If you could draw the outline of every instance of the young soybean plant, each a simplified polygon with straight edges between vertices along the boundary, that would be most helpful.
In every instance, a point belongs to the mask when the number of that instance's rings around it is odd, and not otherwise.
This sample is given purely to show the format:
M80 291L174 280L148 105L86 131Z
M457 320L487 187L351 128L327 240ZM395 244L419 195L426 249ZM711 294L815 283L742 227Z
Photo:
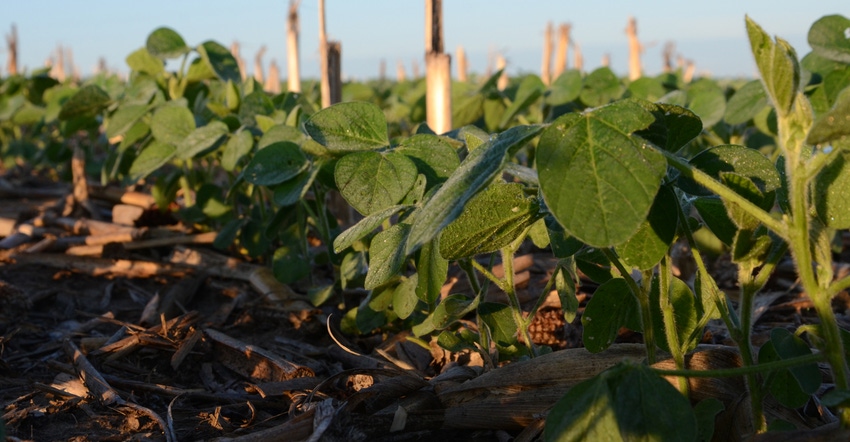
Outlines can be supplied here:
M715 146L686 161L676 152L702 129L699 120L682 108L627 99L580 114L569 114L554 122L541 136L537 158L541 190L547 207L568 233L600 251L621 273L602 284L584 313L585 344L591 352L606 349L621 325L644 332L649 360L653 362L656 344L670 352L678 368L684 368L684 354L692 349L708 317L721 316L739 347L745 368L715 375L745 375L751 400L752 428L759 433L767 430L761 403L768 390L780 403L799 408L820 385L814 360L825 357L832 369L836 391L824 398L825 404L838 406L842 425L850 425L847 360L840 331L829 301L850 286L850 276L834 281L830 244L837 231L850 228L850 142L850 87L830 94L827 88L814 89L813 102L801 91L801 70L794 50L782 39L773 40L747 17L746 26L763 85L776 114L778 158L775 165L757 151L734 145ZM621 364L573 388L553 409L547 419L545 438L560 441L599 437L610 441L634 437L663 440L691 440L705 434L686 398L644 366ZM738 264L742 298L737 314L728 307L697 253L696 297L685 284L671 276L665 252L677 230L675 221L666 222L658 213L679 214L679 228L694 245L686 216L685 193L708 226L731 245L733 260ZM784 330L774 330L757 357L750 341L753 299L788 250L796 263L802 286L813 302L821 324L804 328L823 355L813 355L804 341ZM829 70L842 71L850 60L847 36L850 20L832 15L816 22L808 37L815 51L804 59L804 65L829 79ZM628 267L641 269L644 277L640 286L629 276ZM680 392L687 394L687 382L680 378ZM714 405L700 403L696 408L706 412ZM668 165L678 171L678 178L667 172ZM681 369L677 375L698 375ZM651 278L656 263L658 277Z

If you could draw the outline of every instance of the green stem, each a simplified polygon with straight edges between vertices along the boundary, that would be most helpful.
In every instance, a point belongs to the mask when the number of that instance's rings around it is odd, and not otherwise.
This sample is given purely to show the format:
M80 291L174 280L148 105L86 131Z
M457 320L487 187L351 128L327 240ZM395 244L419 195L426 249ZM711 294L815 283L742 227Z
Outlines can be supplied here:
M636 299L640 307L640 322L644 337L644 342L648 360L650 364L655 363L656 359L656 342L652 320L648 291L644 290L639 287L614 251L608 248L601 248L601 250L606 257L617 269L629 287L633 295Z
M821 362L825 359L825 355L821 353L813 353L806 355L761 364L728 369L699 370L681 369L668 370L652 368L654 372L661 376L678 376L702 378L710 378L729 377L746 376L776 370L782 370L813 363Z
M528 330L531 317L529 317L529 321L525 320L522 315L522 308L517 295L514 283L514 278L513 259L518 245L515 243L505 247L501 250L504 275L504 288L511 305L513 316L518 330L530 351L533 356L538 356L536 347L532 341Z
M471 258L470 262L474 268L484 275L487 279L498 286L502 290L507 292L507 288L505 282L500 279L493 274L490 270L486 268L475 260Z
M780 237L787 240L788 236L786 225L781 221L773 217L767 212L701 170L692 167L685 161L678 157L673 153L661 150L666 157L669 165L680 171L682 175L691 179L715 193L723 199L734 203L740 206L748 213L760 221L769 229L775 233Z
M751 266L739 265L740 298L739 315L741 325L739 338L736 342L742 355L742 361L745 367L757 365L754 350L751 344L751 337L753 313L753 300L758 289L753 283ZM746 381L750 395L750 402L754 428L757 433L762 433L766 431L766 422L764 418L762 402L763 398L762 385L757 373L746 374Z
M850 274L836 281L828 287L825 291L825 296L831 299L842 291L850 289Z
M672 269L669 263L669 255L665 255L661 260L658 266L659 278L659 302L665 334L669 350L678 369L685 369L684 352L678 334L678 329L673 305L670 295L670 290L672 283ZM678 378L678 387L680 391L685 397L689 397L687 379L683 378Z
M476 296L481 295L482 288L474 271L473 266L470 259L463 259L458 261L459 265L466 275L472 289Z

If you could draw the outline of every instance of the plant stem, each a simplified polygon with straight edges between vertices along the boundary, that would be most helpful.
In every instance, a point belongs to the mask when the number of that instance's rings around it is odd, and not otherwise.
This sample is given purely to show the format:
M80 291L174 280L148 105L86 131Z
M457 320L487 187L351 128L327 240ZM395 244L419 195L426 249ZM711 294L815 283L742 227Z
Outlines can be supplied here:
M473 267L484 275L487 279L495 284L502 290L507 292L507 288L505 282L497 277L489 270L473 259L470 259L469 261Z
M472 289L476 296L481 295L482 288L474 271L471 262L474 260L468 259L463 259L458 261L459 265L466 275Z
M640 319L647 355L647 359L651 365L656 362L656 343L653 326L648 292L639 287L614 251L608 248L600 248L602 252L606 257L617 269L629 287L633 295L637 300L640 307Z
M739 205L748 213L760 221L769 229L785 240L789 239L786 226L783 222L773 217L767 212L701 170L692 167L686 162L672 153L662 150L660 151L667 158L668 164L681 172L683 176L690 178L718 195L723 199Z
M728 369L700 370L680 369L668 370L652 368L660 376L678 376L702 378L729 377L745 376L770 371L787 369L807 364L824 361L825 357L824 353L813 353L807 355L784 359L761 364Z
M754 296L758 289L754 287L751 266L740 264L739 269L740 299L739 311L740 333L736 342L741 353L744 366L756 366L756 360L751 342L751 336ZM757 433L764 433L767 428L763 413L763 401L762 385L757 372L746 375L746 381L750 395L751 410L754 428Z
M528 332L528 328L531 318L527 321L522 317L522 308L518 298L514 284L513 258L518 246L517 242L505 247L501 250L504 273L504 288L509 300L511 304L514 320L522 337L533 356L538 356L536 347L534 345ZM520 239L524 238L523 234Z
M685 369L685 353L682 344L679 339L673 302L671 301L670 291L672 283L672 269L669 263L669 254L663 257L658 266L659 278L659 301L667 344L669 350L676 366L680 369ZM678 387L680 391L685 397L689 396L687 379L683 378L678 378Z

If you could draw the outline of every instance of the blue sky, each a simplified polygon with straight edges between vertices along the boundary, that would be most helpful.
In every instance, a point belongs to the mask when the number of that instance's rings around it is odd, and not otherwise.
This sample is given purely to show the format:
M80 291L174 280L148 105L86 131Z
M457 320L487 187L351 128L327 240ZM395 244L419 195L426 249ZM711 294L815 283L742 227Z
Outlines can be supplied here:
M600 0L582 2L562 0L443 0L446 51L453 53L458 45L463 45L469 58L471 71L485 72L488 53L495 51L506 56L509 73L540 71L543 35L547 21L572 24L571 38L581 45L587 71L598 66L604 54L610 54L612 69L621 74L626 74L627 42L624 31L629 14L637 18L639 38L645 46L643 61L646 74L655 74L661 71L661 54L665 43L672 40L683 57L694 60L698 72L719 76L754 76L755 70L746 38L744 19L746 13L770 33L788 40L801 56L810 51L805 37L812 22L825 15L836 14L850 16L850 3L846 0L711 0L707 1L665 0L650 1ZM126 73L125 57L144 43L148 34L161 25L178 30L190 46L211 39L229 47L234 40L239 41L250 72L255 52L266 44L265 66L274 58L285 73L285 32L288 0L149 0L137 1L115 0L3 0L2 34L9 34L12 23L18 24L20 65L32 69L41 66L58 44L72 48L75 62L84 76L92 72L100 56L105 58L109 67ZM414 60L421 66L424 52L424 2L420 0L326 0L328 37L342 42L343 77L360 79L378 76L380 59L386 60L388 76L394 75L397 62L404 62L409 76ZM302 76L310 77L318 74L318 0L301 0L301 54ZM1 45L0 63L5 73L5 44Z

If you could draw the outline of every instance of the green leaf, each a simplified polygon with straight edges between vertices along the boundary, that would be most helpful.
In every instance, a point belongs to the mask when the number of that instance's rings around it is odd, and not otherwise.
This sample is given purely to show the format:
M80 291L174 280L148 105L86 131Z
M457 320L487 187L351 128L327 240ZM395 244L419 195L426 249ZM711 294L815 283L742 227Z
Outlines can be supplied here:
M157 76L165 71L165 66L161 60L151 55L146 48L143 47L133 52L126 57L126 62L130 69L136 72L140 72L149 74L152 76Z
M671 384L654 373L649 367L639 364L620 363L600 374L571 388L564 397L557 402L547 417L543 438L548 441L566 442L591 440L610 441L694 441L697 435L697 421L688 399L681 395Z
M194 130L196 126L194 117L189 109L184 106L176 104L170 104L161 107L155 111L151 120L151 130L155 139L163 143L171 144L177 146Z
M416 296L430 306L434 305L440 296L442 287L446 282L448 270L448 261L441 257L439 251L439 236L424 244L416 253L416 265L418 277L418 283L416 289Z
M544 218L551 248L554 256L562 259L570 257L580 250L583 244L574 237L569 235L551 214Z
M81 88L62 105L58 118L63 121L75 118L82 118L95 117L111 103L111 99L108 94L96 85L90 84Z
M687 92L689 100L688 106L695 114L699 116L705 128L712 127L722 119L726 110L726 101L723 89L715 82L709 79L700 79L690 85Z
M670 383L653 372L651 368L641 364L634 364L618 379L609 381L610 395L615 398L614 407L620 434L631 440L656 441L694 441L697 433L697 421L688 399L676 390Z
M519 113L527 108L541 96L546 87L537 75L527 75L522 80L518 88L515 96L509 107L503 112L501 120L498 124L499 128L505 128L515 117Z
M489 330L492 341L498 351L499 359L504 360L514 359L528 354L528 347L521 343L518 338L517 327L512 309L509 305L491 302L482 302L478 308L478 316L486 325Z
M145 148L135 159L129 171L130 180L134 182L139 180L145 177L165 164L173 158L177 149L172 145L156 141L154 141Z
M765 90L760 80L753 80L740 87L730 99L727 104L724 119L729 124L735 125L745 123L750 120L754 119L757 114L768 104Z
M338 153L379 149L389 145L386 119L381 109L372 103L352 102L335 104L312 115L304 124L304 128L312 138L333 153Z
M396 224L389 229L379 233L371 240L369 252L369 267L364 286L368 291L388 282L399 274L406 258L403 245L410 231L410 226L406 224Z
M244 97L239 108L239 116L240 122L244 125L252 125L257 124L256 116L264 116L272 114L275 110L274 105L269 97L264 91L260 90L251 93Z
M680 349L685 352L691 351L699 342L688 342L695 331L698 322L697 317L696 298L688 285L679 278L672 277L669 289L669 298L670 304L661 306L660 299L659 286L656 275L653 279L653 285L650 294L650 301L652 316L652 320L655 331L658 347L665 351L671 351L666 337L662 311L672 311L675 319L676 333L679 343L684 348Z
M629 84L627 88L631 97L633 97L653 102L658 100L665 95L667 91L659 79L650 77L640 77Z
M569 258L560 260L557 270L553 276L555 279L555 288L558 294L564 314L565 321L569 324L573 322L577 314L579 306L579 302L576 296L577 294L576 283L579 279L577 275L575 260Z
M787 42L779 38L774 42L762 28L748 17L746 17L746 25L753 54L758 67L766 90L771 99L778 114L784 116L789 114L795 99L800 78L799 66L795 52Z
M146 43L146 48L149 54L160 59L167 59L176 58L186 54L190 50L181 36L175 31L166 27L160 27L152 32L148 37Z
M705 224L712 233L726 245L732 245L738 228L730 218L723 202L719 197L701 197L694 200L694 205Z
M582 84L582 75L580 71L575 69L570 69L559 76L551 85L545 99L546 104L553 106L563 105L573 101L578 98L581 92Z
M655 121L646 129L636 132L636 134L667 151L674 152L678 151L702 132L703 123L692 111L677 105L662 103L652 103L645 101L637 101L642 107L653 114Z
M401 282L395 288L393 292L393 298L392 303L393 311L397 314L399 318L404 319L408 318L414 311L419 301L416 295L416 289L418 282L418 274L413 274L410 278L401 276Z
M483 253L495 252L513 242L539 218L539 205L534 197L525 196L522 185L517 183L495 183L469 200L461 215L446 227L440 237L440 253L446 260L455 260Z
M541 126L517 126L503 132L472 152L467 157L449 178L424 205L414 213L415 219L406 247L407 252L411 253L433 238L446 226L460 215L466 203L497 176L503 168L508 152L514 148L519 148L536 136L542 130Z
M408 156L415 164L419 172L425 175L427 182L427 188L431 188L436 185L445 181L460 164L458 156L454 148L447 142L437 136L426 134L417 134L402 141L393 151Z
M246 181L253 184L268 186L278 184L295 177L309 166L309 162L297 144L289 142L276 142L256 152L250 162L243 171L243 175Z
M213 121L206 125L195 129L177 145L177 157L181 159L190 159L212 147L229 132L226 124L220 121Z
M283 182L277 185L272 188L274 202L282 207L291 206L303 199L312 185L320 170L320 167L308 168L294 178Z
M276 125L263 134L256 147L260 150L273 143L285 141L291 142L299 145L307 138L301 131L294 127L283 125Z
M809 132L806 138L806 144L820 144L832 142L844 139L850 135L850 86L843 89L838 96L834 105L830 110L816 120Z
M148 105L122 105L113 115L109 117L106 132L107 139L111 139L119 135L124 135L141 117L147 113L148 109Z
M335 253L340 253L360 239L367 235L396 213L411 207L407 205L395 205L379 211L367 216L351 227L346 230L336 237L333 243Z
M804 406L810 398L811 394L806 393L789 370L781 370L770 373L767 387L773 397L781 404L790 408L798 408ZM766 343L759 349L758 360L760 364L782 360L777 351L775 343L771 340Z
M666 172L666 162L662 154L647 146L641 138L632 136L631 132L645 128L653 122L653 116L634 101L622 101L581 114L568 114L558 119L544 132L538 144L537 164L541 189L546 203L552 213L570 234L589 245L603 247L620 244L630 238L645 219Z
M581 319L583 330L583 342L588 351L592 353L598 353L608 348L615 340L621 327L626 327L636 331L640 330L639 315L639 306L628 285L623 278L612 278L597 288L587 305Z
M334 172L334 177L341 194L351 206L364 215L369 215L389 207L400 202L413 186L418 175L416 167L412 160L401 154L392 152L384 153L366 151L349 154L343 157L337 162Z
M693 410L697 420L698 433L696 441L711 441L713 438L715 427L716 416L725 409L724 404L719 400L715 398L708 398L702 400L693 407Z
M602 67L593 71L585 78L580 95L581 101L589 107L596 107L605 105L619 98L623 95L625 88L611 69L607 67Z
M441 301L434 310L423 322L412 327L413 333L417 336L422 336L436 330L443 330L476 309L480 301L480 297L476 297L471 300L464 295L458 294L452 294Z
M231 81L235 83L241 82L241 74L236 60L227 48L214 41L206 41L197 47L198 52L200 53L203 60L221 81Z
M626 265L644 270L654 267L666 254L675 237L678 224L678 216L676 206L678 202L673 191L665 186L657 194L646 220L642 222L636 233L624 243L616 247L617 253Z
M844 150L833 155L833 157L818 174L815 179L814 195L817 195L814 202L818 216L826 226L835 229L850 229L850 152Z
M251 151L254 142L252 133L247 130L241 130L231 136L223 150L221 164L224 169L229 172L234 170L241 159Z
M573 442L596 441L621 442L626 440L620 433L613 403L615 399L611 393L608 381L609 373L622 368L618 366L608 371L583 382L571 388L554 406L547 416L544 431L544 440L550 442Z
M756 150L737 145L719 145L704 151L691 159L690 164L715 178L720 179L721 172L731 172L749 178L762 192L766 197L775 193L780 186L780 179L776 169L769 159ZM711 195L711 192L685 177L680 177L677 182L680 189L692 195L703 196Z
M815 22L811 27L808 34L808 42L815 53L824 58L846 64L850 64L850 38L848 37L850 26L850 19L840 15L829 15L823 17Z

